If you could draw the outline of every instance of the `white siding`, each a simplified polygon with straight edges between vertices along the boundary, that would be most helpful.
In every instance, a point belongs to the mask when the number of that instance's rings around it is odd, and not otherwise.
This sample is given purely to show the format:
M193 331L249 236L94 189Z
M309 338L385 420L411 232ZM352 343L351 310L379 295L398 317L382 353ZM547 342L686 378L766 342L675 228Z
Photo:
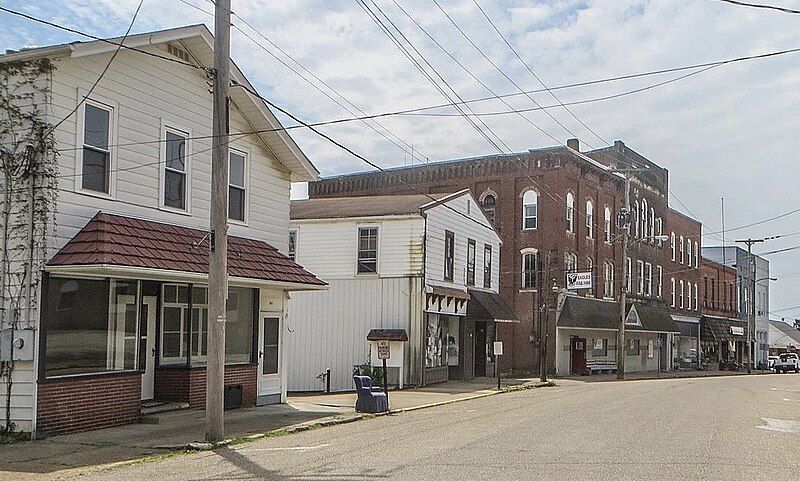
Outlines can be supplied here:
M411 340L419 337L419 307L422 289L417 278L366 278L330 280L330 290L317 292L300 292L292 294L290 305L291 313L287 324L286 351L288 358L288 387L290 391L306 391L323 390L326 384L316 377L331 368L331 390L354 390L352 375L353 365L366 363L369 355L369 344L366 340L367 333L374 328L396 328L405 329ZM406 359L406 380L412 379L408 359L416 358L415 353L411 353ZM407 353L412 348L407 346Z
M420 275L422 271L422 249L424 233L424 222L422 217L404 217L367 219L348 219L324 221L292 221L291 225L297 232L296 261L324 280L371 276L373 274L356 274L357 254L358 228L366 226L378 226L378 276L383 277L393 277L413 275Z
M427 284L453 285L465 285L468 239L476 240L475 284L478 288L483 286L484 243L492 246L492 290L497 291L499 284L499 263L500 243L499 238L470 194L466 194L447 201L446 205L438 205L427 210L426 255L426 267L425 271ZM454 233L454 278L452 282L444 280L444 263L445 229ZM467 215L467 202L471 204Z
M161 208L161 142L112 147L112 194L111 199L77 193L80 182L74 175L81 156L77 144L83 112L82 107L57 129L56 136L60 157L58 236L52 246L53 253L70 239L99 210L203 229L207 229L209 224L211 143L209 138L189 140L187 157L191 167L190 212L186 214L171 212ZM128 144L162 139L162 124L189 131L193 137L211 135L211 97L206 79L199 71L133 52L122 50L90 98L113 107L112 144ZM288 170L278 163L255 135L231 140L230 148L248 153L247 226L231 224L230 234L264 240L285 252L290 183ZM66 116L88 90L106 64L110 54L57 61L53 89L53 114L56 120ZM231 110L231 132L252 130L233 104ZM169 55L161 50L157 50L160 55Z
M32 421L34 412L35 386L35 375L34 362L30 361L14 361L13 381L11 393L11 422L15 424L15 430L29 432L32 430ZM7 385L4 379L0 386L0 412L3 416L0 420L0 426L5 426L5 420L6 392Z

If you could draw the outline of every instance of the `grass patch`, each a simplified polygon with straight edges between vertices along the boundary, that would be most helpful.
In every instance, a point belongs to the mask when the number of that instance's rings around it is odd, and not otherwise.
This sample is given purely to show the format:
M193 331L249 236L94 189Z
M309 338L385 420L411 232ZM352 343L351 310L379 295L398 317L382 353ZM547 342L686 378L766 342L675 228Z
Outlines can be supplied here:
M22 432L9 431L11 432L0 431L0 445L12 444L20 442L30 441L30 434Z

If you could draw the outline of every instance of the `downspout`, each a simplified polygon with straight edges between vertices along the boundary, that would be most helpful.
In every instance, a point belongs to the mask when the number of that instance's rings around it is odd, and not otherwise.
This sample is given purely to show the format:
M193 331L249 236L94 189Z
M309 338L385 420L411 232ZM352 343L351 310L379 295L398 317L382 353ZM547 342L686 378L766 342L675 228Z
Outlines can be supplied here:
M423 231L423 239L422 247L423 251L422 260L422 280L420 288L421 290L421 306L422 310L421 315L420 344L420 354L419 358L420 370L420 379L419 386L425 386L425 369L427 348L426 343L427 315L425 311L426 297L427 267L427 241L428 237L427 233L427 217L426 213L421 211L420 213L423 219L424 224Z

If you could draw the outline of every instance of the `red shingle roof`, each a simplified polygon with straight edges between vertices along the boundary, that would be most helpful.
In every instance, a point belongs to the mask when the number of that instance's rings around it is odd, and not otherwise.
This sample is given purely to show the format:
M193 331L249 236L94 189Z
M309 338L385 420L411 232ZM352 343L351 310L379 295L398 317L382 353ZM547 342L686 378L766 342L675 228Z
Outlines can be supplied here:
M48 262L48 266L87 265L112 265L182 271L196 273L208 273L209 240L206 232L195 229L99 212ZM228 273L232 276L280 282L314 285L326 285L323 281L307 271L266 242L232 236L228 236Z

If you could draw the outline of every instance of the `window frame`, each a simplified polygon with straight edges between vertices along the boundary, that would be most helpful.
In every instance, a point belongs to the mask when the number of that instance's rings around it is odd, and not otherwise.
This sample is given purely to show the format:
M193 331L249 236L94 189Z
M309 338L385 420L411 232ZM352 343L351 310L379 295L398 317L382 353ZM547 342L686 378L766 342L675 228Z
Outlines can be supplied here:
M492 225L496 224L495 223L497 206L497 195L491 191L487 191L482 197L480 201L480 207L484 214ZM487 205L486 202L490 197L493 201L491 204Z
M521 290L526 291L536 290L537 287L536 282L538 255L538 250L533 248L525 248L520 251L521 257L520 259L521 263ZM527 260L531 255L533 258L533 270L527 269ZM531 284L528 283L529 277L531 277Z
M191 160L192 154L192 130L171 121L166 121L162 119L161 126L161 140L159 174L159 207L164 210L180 214L190 215L192 202L192 164ZM167 132L183 136L185 148L184 157L184 208L180 208L172 206L166 205L166 172L168 168L166 163L167 145L166 138Z
M588 199L585 204L586 216L585 222L587 230L586 229L587 238L594 239L594 205L592 200Z
M606 205L604 208L604 240L606 244L612 244L612 224L613 226L611 209Z
M567 192L566 197L566 218L567 226L566 232L574 234L575 232L575 195L571 192Z
M682 234L679 238L679 242L680 258L679 262L682 266L685 262L684 239L683 235Z
M674 231L672 231L670 236L671 250L671 259L674 263L676 260L676 236Z
M228 209L226 214L229 223L234 224L247 226L249 222L249 212L250 180L250 172L251 158L249 150L231 147L229 150L228 169ZM232 184L230 174L231 164L230 160L232 155L238 155L244 157L244 186L240 187ZM243 190L243 219L235 219L230 217L230 189L233 188Z
M449 230L445 230L443 261L443 279L446 281L454 281L455 263L455 233Z
M491 244L484 244L484 256L483 261L484 269L483 288L492 288L492 261L493 249Z
M380 242L381 234L379 225L371 224L366 224L356 226L356 257L355 259L356 275L375 275L379 273L380 261ZM362 260L360 256L362 251L360 246L361 242L361 234L362 230L370 230L375 229L375 256L374 260L375 266L375 270L361 270L361 266ZM369 257L364 259L369 261ZM363 250L368 252L369 249Z
M671 307L675 308L676 306L676 280L673 276L671 279Z
M533 189L527 189L522 194L522 230L530 231L538 229L538 205L539 195L537 191ZM527 211L529 206L533 206L535 211L533 215L529 216ZM534 202L526 202L526 198L530 195L533 195ZM533 219L533 224L532 228L527 225L529 219Z
M656 266L657 276L657 294L659 298L663 298L663 268L660 264Z
M645 276L644 285L644 295L649 296L647 297L652 297L653 289L653 271L651 262L645 262L644 267L644 278Z
M118 104L93 93L89 96L89 92L79 88L77 102L83 101L83 105L80 106L76 124L76 141L77 153L75 160L74 192L99 198L112 199L116 196L116 179L117 147ZM109 112L108 143L107 152L109 157L108 166L108 192L103 192L90 189L83 187L83 173L85 132L86 118L86 105L105 110Z
M679 306L682 310L684 308L685 288L685 283L683 279L679 279L680 293L680 299Z
M644 289L644 264L643 260L636 260L638 278L637 287L637 295L643 295Z
M468 238L467 242L466 263L466 269L465 284L468 286L475 286L476 280L476 240Z

